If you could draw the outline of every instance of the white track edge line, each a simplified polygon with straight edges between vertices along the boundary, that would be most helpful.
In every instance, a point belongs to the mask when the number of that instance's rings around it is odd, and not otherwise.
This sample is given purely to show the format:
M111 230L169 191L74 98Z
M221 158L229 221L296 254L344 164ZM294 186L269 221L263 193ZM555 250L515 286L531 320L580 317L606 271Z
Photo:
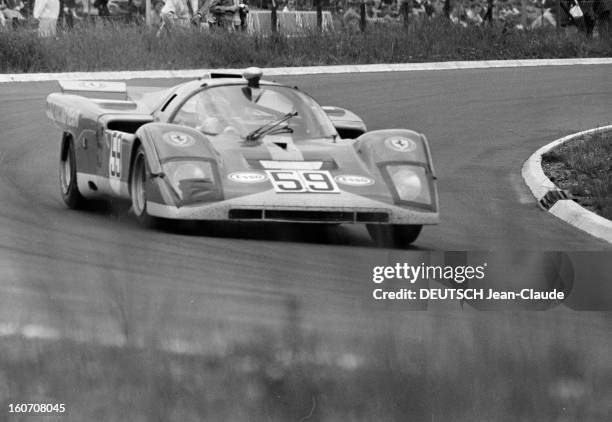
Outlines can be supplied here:
M598 132L612 131L612 125L608 125L579 132L569 135L554 141L540 148L527 159L522 168L522 175L525 182L538 202L551 190L558 190L557 186L545 175L541 165L542 159L542 155L549 151L558 145L580 137ZM548 211L552 214L571 225L594 236L607 242L612 243L612 221L606 219L588 210L571 200L558 200Z
M465 61L458 61L423 63L370 64L354 65L264 68L264 75L269 76L356 73L402 72L417 71L486 69L491 68L509 68L555 66L590 65L612 65L612 58L579 58L575 59L539 59L517 60ZM241 72L243 69L206 69L127 71L75 72L43 73L0 74L0 83L23 82L40 82L60 80L118 80L141 79L192 78L200 77L211 72Z

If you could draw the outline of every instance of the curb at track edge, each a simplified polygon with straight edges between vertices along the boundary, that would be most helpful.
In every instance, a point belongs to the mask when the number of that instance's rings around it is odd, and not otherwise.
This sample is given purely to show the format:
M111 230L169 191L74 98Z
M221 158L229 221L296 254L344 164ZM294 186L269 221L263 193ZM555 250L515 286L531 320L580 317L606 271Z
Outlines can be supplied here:
M420 63L372 64L356 65L289 67L264 68L264 75L270 76L359 73L402 72L417 71L486 69L495 68L509 68L555 66L590 65L612 65L612 58L578 58L576 59L539 59L517 60L465 61L459 61ZM162 79L175 78L197 78L211 72L240 72L244 69L214 69L153 70L127 71L79 72L39 73L0 74L0 83L25 82L40 82L60 80L79 80L83 79L96 80Z
M599 132L612 131L612 124L571 134L545 145L532 154L522 167L522 177L541 207L567 223L600 239L612 243L612 222L584 208L569 198L568 193L560 189L544 174L542 167L542 155L561 144L578 138L582 136Z

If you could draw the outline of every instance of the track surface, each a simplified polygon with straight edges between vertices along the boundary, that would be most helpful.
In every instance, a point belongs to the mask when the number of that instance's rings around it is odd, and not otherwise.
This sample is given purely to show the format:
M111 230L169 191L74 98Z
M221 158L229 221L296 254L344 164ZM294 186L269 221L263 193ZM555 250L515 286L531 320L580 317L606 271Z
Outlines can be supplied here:
M192 337L194 327L222 332L230 326L237 331L248 330L251 322L276 325L286 317L288 298L298 298L306 327L332 332L360 332L364 337L386 323L388 314L383 305L370 300L372 266L408 260L429 260L427 251L462 250L610 250L610 246L539 210L519 174L522 164L536 148L569 133L611 123L612 96L611 65L588 66L311 76L274 79L297 85L324 104L347 107L363 117L370 129L405 126L425 133L430 141L439 181L442 225L425 228L412 251L375 249L363 227L316 229L290 225L219 225L211 233L191 235L142 230L124 207L104 212L76 212L67 210L61 201L57 179L59 133L44 115L44 97L58 88L55 83L17 83L0 86L0 322L36 322L100 333L121 330L183 330ZM178 80L131 81L135 84L169 86ZM139 329L127 326L137 320Z

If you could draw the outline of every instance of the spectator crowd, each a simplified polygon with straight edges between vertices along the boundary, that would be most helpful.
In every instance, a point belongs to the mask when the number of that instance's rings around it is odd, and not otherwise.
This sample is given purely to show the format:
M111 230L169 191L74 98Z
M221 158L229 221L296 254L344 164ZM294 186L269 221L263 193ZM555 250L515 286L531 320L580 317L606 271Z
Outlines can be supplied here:
M592 34L595 21L599 20L600 31L610 31L611 0L414 0L365 0L366 20L371 23L387 23L400 22L404 19L426 19L445 15L454 23L465 27L485 24L487 20L500 22L507 26L520 29L548 26L552 27L573 25ZM0 27L9 28L36 26L41 36L54 35L58 26L70 28L80 21L94 19L121 20L141 24L145 22L146 11L145 0L0 0ZM159 35L175 26L194 26L210 28L222 27L231 30L245 30L249 8L244 0L151 0L149 23L159 29ZM324 8L351 30L359 30L361 22L361 0L319 0ZM251 9L270 9L274 7L279 13L313 10L317 0L252 0Z

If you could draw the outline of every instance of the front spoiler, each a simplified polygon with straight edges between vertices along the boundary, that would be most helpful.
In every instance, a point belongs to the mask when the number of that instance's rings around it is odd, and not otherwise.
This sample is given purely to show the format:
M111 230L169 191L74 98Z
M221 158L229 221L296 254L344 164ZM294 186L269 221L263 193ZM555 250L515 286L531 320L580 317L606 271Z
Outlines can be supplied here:
M149 215L162 218L185 220L216 220L294 222L317 223L372 223L426 225L439 224L439 212L395 206L346 192L337 195L331 194L276 194L271 191L212 203L189 205L179 207L147 201L147 211ZM379 217L384 214L385 220L371 219L373 215Z

